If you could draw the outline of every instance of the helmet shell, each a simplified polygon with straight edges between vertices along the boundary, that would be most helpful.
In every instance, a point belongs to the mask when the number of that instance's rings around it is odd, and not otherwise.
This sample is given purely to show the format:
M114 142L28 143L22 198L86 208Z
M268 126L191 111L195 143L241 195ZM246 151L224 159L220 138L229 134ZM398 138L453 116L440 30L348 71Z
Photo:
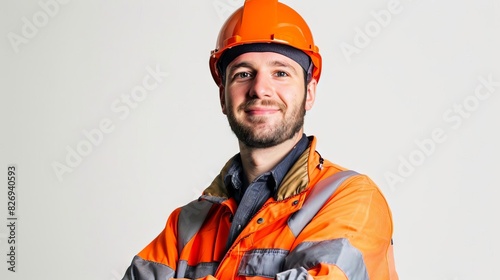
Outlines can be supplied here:
M319 49L314 43L312 34L306 22L295 10L284 4L280 3L276 0L246 0L243 7L238 8L226 21L221 28L218 36L215 49L211 51L209 63L211 73L214 80L218 86L222 86L222 80L217 69L217 63L222 54L228 49L242 44L263 43L272 43L285 44L301 50L310 57L314 67L312 74L312 78L319 80L321 72L321 64L322 60L319 53Z

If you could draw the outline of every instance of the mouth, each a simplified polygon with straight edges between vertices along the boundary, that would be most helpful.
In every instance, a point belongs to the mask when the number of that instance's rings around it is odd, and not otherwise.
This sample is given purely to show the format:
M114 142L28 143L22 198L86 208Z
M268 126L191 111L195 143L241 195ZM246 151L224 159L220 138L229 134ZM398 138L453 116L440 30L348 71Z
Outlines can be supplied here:
M248 107L250 108L245 108L244 112L250 115L267 115L276 113L280 111L280 109L279 108L265 107Z

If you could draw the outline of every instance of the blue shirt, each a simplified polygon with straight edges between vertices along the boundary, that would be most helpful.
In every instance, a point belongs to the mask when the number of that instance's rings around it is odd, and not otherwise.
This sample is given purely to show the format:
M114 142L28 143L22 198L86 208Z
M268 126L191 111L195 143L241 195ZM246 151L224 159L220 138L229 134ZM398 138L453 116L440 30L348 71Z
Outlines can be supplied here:
M229 237L225 248L228 249L250 220L263 205L268 198L275 194L278 188L286 174L292 166L309 145L309 140L303 133L302 137L296 145L287 155L284 159L271 170L260 175L250 183L247 182L247 179L243 171L240 154L236 155L227 173L224 178L225 185L229 192L230 196L236 200L238 207L232 221Z

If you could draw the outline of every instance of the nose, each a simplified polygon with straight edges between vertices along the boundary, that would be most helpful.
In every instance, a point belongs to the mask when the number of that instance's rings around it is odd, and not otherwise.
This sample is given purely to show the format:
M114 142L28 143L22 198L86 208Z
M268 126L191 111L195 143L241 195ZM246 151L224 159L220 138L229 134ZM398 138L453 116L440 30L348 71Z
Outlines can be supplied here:
M250 97L262 99L263 98L272 96L274 90L272 84L271 77L268 76L261 72L257 72L254 77L253 82L249 91L249 93Z

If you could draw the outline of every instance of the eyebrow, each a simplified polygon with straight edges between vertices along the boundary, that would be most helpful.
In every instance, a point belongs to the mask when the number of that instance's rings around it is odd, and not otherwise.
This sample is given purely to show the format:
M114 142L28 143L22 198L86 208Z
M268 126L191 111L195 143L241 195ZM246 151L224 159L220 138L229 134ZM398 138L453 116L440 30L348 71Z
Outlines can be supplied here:
M253 68L252 64L248 62L244 61L243 61L241 62L240 62L229 67L228 71L226 72L231 73L235 71L235 69L243 67L249 68Z
M295 74L297 74L297 72L294 67L290 64L284 61L278 60L273 60L275 61L271 61L267 64L270 66L277 66L284 67L289 69Z

